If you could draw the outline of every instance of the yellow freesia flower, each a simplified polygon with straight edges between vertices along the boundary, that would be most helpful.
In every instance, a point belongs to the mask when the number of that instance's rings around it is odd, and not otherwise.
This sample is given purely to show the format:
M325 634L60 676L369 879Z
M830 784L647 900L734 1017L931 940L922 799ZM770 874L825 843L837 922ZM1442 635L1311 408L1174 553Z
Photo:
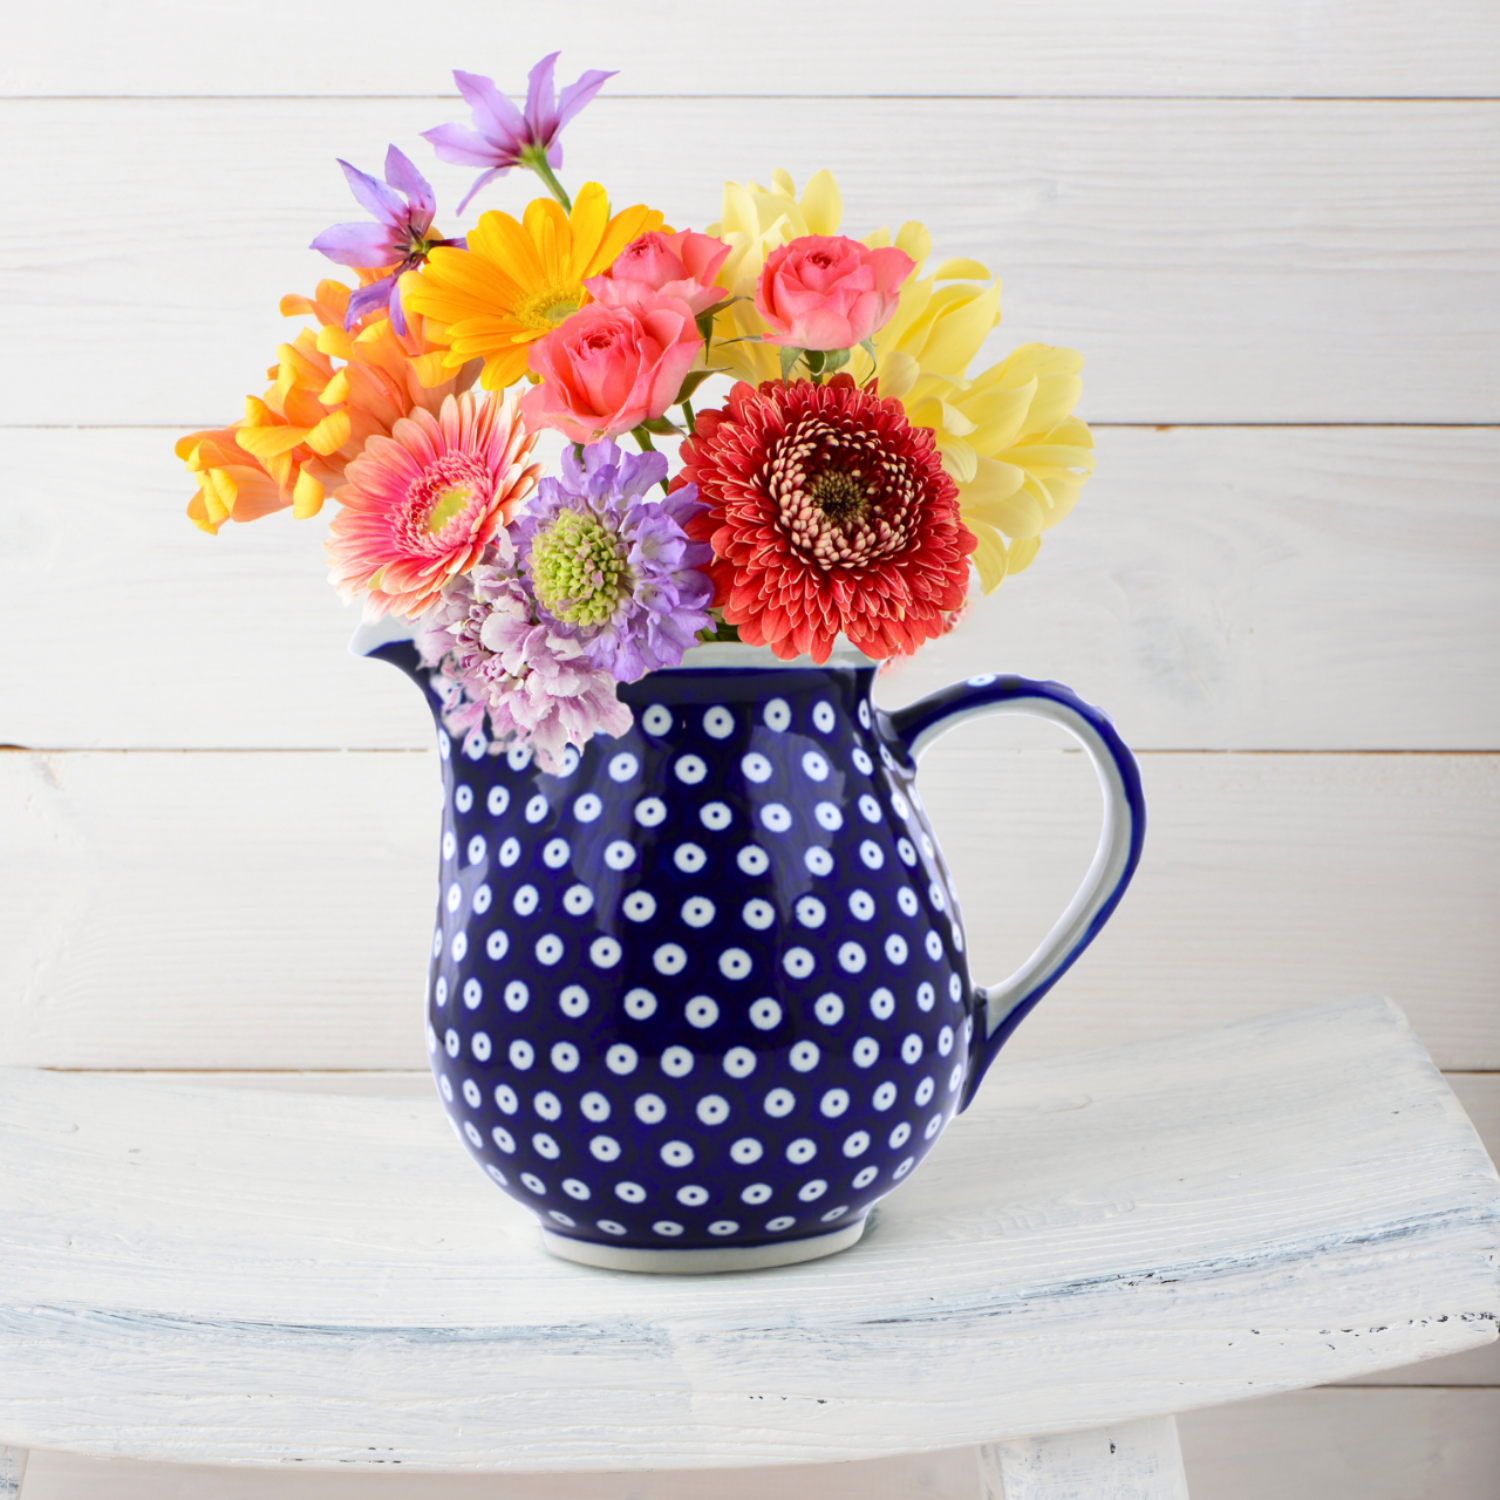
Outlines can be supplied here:
M1030 563L1040 547L1040 534L1068 514L1093 466L1092 438L1085 423L1070 414L1081 392L1081 356L1070 350L1028 344L972 379L966 372L1000 319L1000 284L982 264L969 259L946 259L928 276L921 273L931 253L931 236L923 225L908 221L893 238L886 229L866 235L861 242L873 250L894 243L917 263L900 292L897 311L873 338L874 362L862 348L852 351L848 369L861 385L875 378L880 395L900 399L912 424L932 430L946 470L958 485L962 519L980 540L974 559L985 594ZM799 200L790 174L778 169L768 190L757 184L725 183L720 222L707 229L732 245L717 284L739 300L717 316L710 363L752 383L780 377L779 350L744 339L765 331L752 303L765 260L775 248L805 234L838 234L843 204L834 176L824 169L811 178Z
M604 188L589 182L578 192L569 215L550 197L529 203L520 222L499 210L484 213L467 237L467 248L435 248L419 272L408 272L401 283L402 307L427 316L433 336L446 346L444 367L454 371L476 357L484 360L481 386L491 390L506 388L527 373L528 345L540 339L591 299L582 282L605 271L624 248L642 234L663 228L663 213L638 204L611 217Z
M446 396L466 390L479 374L477 363L455 374L442 368L442 353L428 340L423 319L409 318L406 334L396 334L383 310L363 316L352 331L343 326L352 289L334 280L323 280L313 297L286 295L280 305L283 316L314 316L319 328L302 328L293 341L278 346L277 363L265 372L272 383L262 397L246 396L246 418L223 428L189 434L175 446L198 487L187 508L191 521L213 535L227 519L243 523L289 507L299 520L319 513L327 491L342 483L344 471L373 434L388 435L397 421L419 406L436 414Z

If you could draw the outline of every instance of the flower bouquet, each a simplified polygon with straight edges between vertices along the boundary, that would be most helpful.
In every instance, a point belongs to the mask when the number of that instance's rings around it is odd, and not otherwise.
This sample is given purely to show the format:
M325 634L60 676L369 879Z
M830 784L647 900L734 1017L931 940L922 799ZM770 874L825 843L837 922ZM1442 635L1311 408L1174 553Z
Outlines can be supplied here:
M488 720L490 749L528 742L544 763L631 722L615 686L676 664L701 641L737 641L824 663L839 637L874 661L912 653L961 618L973 582L986 594L1034 559L1043 533L1069 512L1093 464L1091 433L1074 415L1082 360L1074 351L1031 344L978 373L968 369L1000 317L999 285L975 259L945 259L930 270L931 238L920 223L846 238L834 176L820 170L798 198L791 177L724 186L720 219L700 231L668 228L662 211L638 204L615 211L603 186L589 181L571 198L559 179L562 130L613 74L590 71L555 95L553 54L533 68L523 110L480 75L453 75L474 120L424 132L441 160L482 169L458 210L516 167L534 172L548 192L514 215L492 208L464 235L439 234L432 187L394 144L382 180L340 162L367 221L335 225L311 246L355 274L357 285L325 279L311 297L284 297L282 313L315 321L279 348L269 387L232 426L188 435L176 447L199 486L187 514L205 532L286 509L303 519L336 502L327 548L332 582L372 620L391 613L414 621L424 660L441 678L451 728L466 733ZM543 479L535 442L544 429L568 440L557 473ZM694 410L701 386L734 382L719 407ZM679 441L676 471L656 444Z
M1070 510L1093 461L1074 352L1030 344L977 374L969 369L999 317L999 287L973 259L937 263L921 224L846 238L834 177L725 185L719 222L677 230L645 204L615 210L602 185L562 186L560 132L611 75L591 71L554 97L552 56L534 68L523 110L478 75L455 74L474 121L426 132L441 159L482 169L463 204L517 167L547 188L517 216L491 208L463 235L439 233L430 185L393 145L383 180L341 164L371 222L334 225L312 247L356 273L281 302L286 315L313 319L279 354L269 388L234 426L186 437L177 448L199 484L187 512L201 528L337 503L326 546L333 584L374 623L360 638L417 680L437 717L444 781L441 881L426 995L428 1055L455 1133L493 1181L539 1216L548 1248L572 1259L629 1270L719 1270L788 1264L854 1244L874 1203L906 1177L969 1098L1001 1043L1100 929L1132 876L1144 824L1134 763L1105 718L1056 684L984 675L887 716L869 698L875 669L953 628L974 589L986 594L1035 558L1041 534ZM956 893L915 789L915 757L948 726L996 712L1031 712L1064 725L1086 746L1106 791L1105 834L1085 886L1033 959L1000 986L972 984ZM545 478L536 447L546 432L561 456Z

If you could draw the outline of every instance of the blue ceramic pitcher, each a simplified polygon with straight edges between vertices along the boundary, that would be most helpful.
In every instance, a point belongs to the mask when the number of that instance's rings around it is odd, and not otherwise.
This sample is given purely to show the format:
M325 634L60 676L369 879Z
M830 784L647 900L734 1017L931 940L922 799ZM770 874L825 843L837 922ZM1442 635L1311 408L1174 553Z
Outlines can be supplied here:
M427 990L427 1044L438 1089L459 1137L492 1181L538 1216L547 1248L561 1257L615 1269L682 1272L760 1268L811 1259L855 1244L872 1206L908 1178L970 1098L1002 1043L1101 929L1131 879L1142 846L1144 811L1136 763L1106 718L1060 685L1008 676L978 676L889 715L872 704L873 663L787 665L747 646L704 646L682 665L619 688L636 721L620 739L599 736L550 775L525 748L438 736L444 784L440 887ZM928 744L961 721L1004 712L1043 717L1082 742L1104 787L1104 826L1096 858L1077 896L1037 952L1002 985L972 983L958 897L916 790L917 761ZM440 709L410 642L390 641L365 650L405 669Z

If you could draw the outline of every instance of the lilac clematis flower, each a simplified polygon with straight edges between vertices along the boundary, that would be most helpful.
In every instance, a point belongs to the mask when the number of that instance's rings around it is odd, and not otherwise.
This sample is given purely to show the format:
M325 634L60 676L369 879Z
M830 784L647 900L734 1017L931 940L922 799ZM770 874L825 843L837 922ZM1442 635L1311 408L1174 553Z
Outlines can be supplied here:
M339 163L359 204L374 216L376 223L342 223L329 228L310 245L337 263L357 269L391 269L376 282L353 291L344 324L350 328L358 318L384 304L396 333L405 334L406 326L399 295L399 276L423 263L434 246L465 245L464 239L449 240L428 236L436 206L431 186L400 149L391 145L386 156L384 184L340 159Z
M453 76L462 97L469 104L475 129L450 123L422 133L441 160L452 164L486 167L458 207L460 214L481 187L519 165L535 171L567 207L566 197L550 170L562 164L561 129L592 99L614 72L589 71L555 96L553 74L558 52L541 59L529 73L527 98L524 114L496 87L491 79L455 70Z
M576 638L590 662L622 681L634 682L650 671L678 665L701 631L711 627L712 584L706 572L713 549L688 538L684 524L708 508L690 483L663 498L650 493L667 475L667 456L657 452L630 454L608 440L563 453L560 478L543 478L531 503L511 524L508 531L537 602L558 633Z

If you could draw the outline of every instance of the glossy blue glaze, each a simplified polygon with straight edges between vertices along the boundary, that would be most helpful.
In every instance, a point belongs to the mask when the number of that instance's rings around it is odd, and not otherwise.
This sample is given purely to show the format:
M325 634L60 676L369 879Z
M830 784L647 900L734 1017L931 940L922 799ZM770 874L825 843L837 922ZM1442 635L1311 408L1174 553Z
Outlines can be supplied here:
M825 1234L859 1220L917 1166L967 1099L988 1058L984 993L970 982L959 902L915 790L908 746L923 724L889 719L870 704L871 669L672 670L620 688L636 722L619 740L599 736L559 774L544 773L519 746L494 755L479 737L460 747L439 730L444 782L441 885L428 985L428 1045L436 1082L456 1131L487 1174L556 1233L618 1246L654 1248L749 1246ZM438 707L407 643L373 651L409 672Z
M1082 954L1113 914L1139 866L1146 828L1146 809L1139 771L1133 756L1108 718L1061 683L1028 679L1008 674L986 674L939 690L885 717L892 738L904 748L940 731L948 721L975 716L1011 704L1054 704L1092 730L1116 776L1127 819L1124 859L1082 931L1026 989L997 1024L992 1018L988 1039L974 1060L960 1108L966 1108L996 1055L1022 1021Z

